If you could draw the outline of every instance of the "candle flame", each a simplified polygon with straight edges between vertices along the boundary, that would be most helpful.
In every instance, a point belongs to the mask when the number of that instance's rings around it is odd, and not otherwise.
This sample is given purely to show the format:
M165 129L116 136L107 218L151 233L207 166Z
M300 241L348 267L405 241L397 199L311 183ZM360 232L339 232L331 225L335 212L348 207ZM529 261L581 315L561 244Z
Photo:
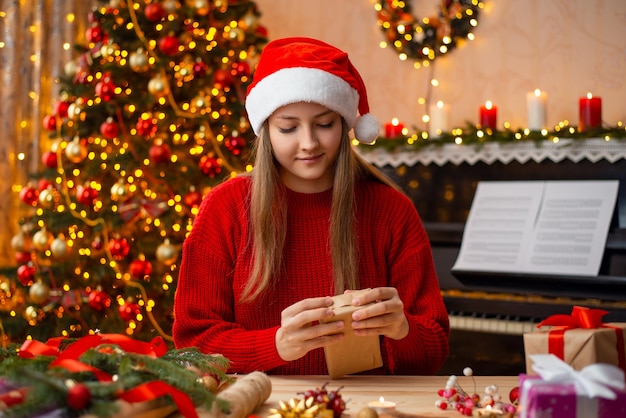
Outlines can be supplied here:
M487 101L486 101L485 105L486 109L492 109L493 105L491 101L489 100Z
M444 105L443 100L442 102L441 100L437 102L437 107L439 108L443 108Z
M592 98L592 95L589 91L587 94L587 98L590 99Z
M539 97L541 94L541 90L539 89L535 89L534 93L536 97Z
M379 399L379 400L380 403L384 403L385 401L384 397L382 395Z
M393 118L391 122L393 126L398 126L399 124L399 119L397 118Z

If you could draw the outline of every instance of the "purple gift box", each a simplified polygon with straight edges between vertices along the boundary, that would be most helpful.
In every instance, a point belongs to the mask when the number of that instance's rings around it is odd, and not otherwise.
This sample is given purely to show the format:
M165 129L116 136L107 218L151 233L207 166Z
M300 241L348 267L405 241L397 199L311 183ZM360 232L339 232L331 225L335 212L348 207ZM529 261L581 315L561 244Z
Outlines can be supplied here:
M519 418L607 418L626 417L626 390L623 383L623 372L612 365L604 364L597 364L590 367L585 371L577 372L570 368L555 357L555 359L544 358L547 366L543 369L538 367L539 376L520 375Z

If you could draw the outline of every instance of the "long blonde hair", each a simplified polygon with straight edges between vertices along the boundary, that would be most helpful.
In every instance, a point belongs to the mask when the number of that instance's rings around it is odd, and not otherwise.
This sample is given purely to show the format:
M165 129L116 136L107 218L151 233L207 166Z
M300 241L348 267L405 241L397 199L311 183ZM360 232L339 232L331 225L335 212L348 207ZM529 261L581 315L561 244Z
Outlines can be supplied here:
M250 209L251 235L253 248L253 262L250 276L242 294L241 301L253 301L267 289L276 285L282 266L282 261L286 232L286 205L284 199L284 186L280 180L278 163L273 156L267 120L256 140L254 150L255 159L254 168L250 174L252 178ZM359 288L358 271L358 248L355 213L355 185L359 180L368 179L379 181L399 190L398 186L377 169L366 161L352 148L347 127L342 118L342 138L335 166L335 171L330 219L330 248L334 277L334 286L335 294L340 294L346 289L355 289Z

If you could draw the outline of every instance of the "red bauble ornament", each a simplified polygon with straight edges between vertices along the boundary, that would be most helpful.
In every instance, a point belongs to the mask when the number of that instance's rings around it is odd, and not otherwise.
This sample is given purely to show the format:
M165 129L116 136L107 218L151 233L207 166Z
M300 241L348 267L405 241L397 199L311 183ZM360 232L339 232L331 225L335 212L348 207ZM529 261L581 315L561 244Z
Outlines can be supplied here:
M116 86L112 81L110 77L106 76L100 81L96 84L95 88L95 92L97 96L101 97L103 101L107 102L111 100L115 95L114 91Z
M176 54L178 51L179 46L179 42L177 37L173 35L167 35L159 40L158 45L160 51L164 54L170 56Z
M137 134L144 136L151 136L155 134L157 130L157 125L154 119L150 118L146 119L140 118L136 124Z
M78 185L76 188L76 198L78 202L84 205L88 206L92 206L95 202L98 197L98 191L94 188L90 186L86 185Z
M54 115L44 115L42 122L43 128L49 131L55 131L57 127L57 123L56 116Z
M198 207L202 201L203 197L201 193L195 190L194 190L184 196L184 203L189 207Z
M125 238L114 238L109 241L108 247L111 254L115 259L120 260L127 256L130 250L130 245Z
M57 152L47 151L42 154L42 161L45 166L49 168L57 168Z
M164 143L160 143L152 146L149 150L149 155L151 160L157 164L169 162L171 157L171 151L168 145Z
M56 115L61 118L65 118L68 117L68 110L70 103L71 102L65 101L57 101L54 106L54 110Z
M38 201L39 195L39 190L36 189L30 186L25 186L20 192L20 198L23 202L27 204L27 205L36 206Z
M251 73L250 69L250 65L246 62L244 61L240 61L233 64L233 70L237 76L241 77L246 76L250 76Z
M213 80L215 85L221 88L229 87L233 84L234 80L232 75L229 70L223 69L218 69L214 71Z
M38 186L37 187L39 190L40 191L48 189L48 187L53 186L53 185L49 180L45 178L41 178L38 182Z
M80 383L76 383L71 386L68 391L67 398L67 405L71 408L78 411L85 409L91 402L91 393L88 387L84 384Z
M246 145L245 141L242 137L236 136L227 138L224 142L225 146L232 154L237 156L241 154Z
M157 22L161 20L165 17L165 11L163 7L160 3L150 3L145 7L144 13L147 19L152 22Z
M111 303L111 299L107 293L101 290L92 290L89 294L88 298L88 302L91 308L97 311L102 311L110 307Z
M509 394L509 398L511 403L515 404L518 402L519 396L519 387L515 387L513 388L512 388Z
M218 160L216 158L207 156L203 156L200 161L199 165L202 172L212 178L219 174L221 171L221 167Z
M127 302L119 307L119 312L120 316L123 320L127 321L135 320L141 312L140 308L138 304L134 302Z
M119 126L110 116L107 120L100 125L100 132L102 136L108 139L112 139L118 136L119 132Z
M103 30L100 26L95 25L87 29L86 34L86 39L91 43L96 43L103 42L105 37L105 34Z
M135 278L140 279L144 278L145 276L149 276L152 272L152 264L148 260L142 259L137 259L132 261L129 267L129 271L131 275Z
M35 272L35 267L30 264L23 264L18 267L17 272L18 279L22 285L26 286L30 286L34 282Z
M258 36L266 38L268 34L268 29L261 25L258 25L255 32Z
M19 264L25 264L31 261L32 260L32 256L30 252L28 251L19 251L15 253L15 259L18 265Z

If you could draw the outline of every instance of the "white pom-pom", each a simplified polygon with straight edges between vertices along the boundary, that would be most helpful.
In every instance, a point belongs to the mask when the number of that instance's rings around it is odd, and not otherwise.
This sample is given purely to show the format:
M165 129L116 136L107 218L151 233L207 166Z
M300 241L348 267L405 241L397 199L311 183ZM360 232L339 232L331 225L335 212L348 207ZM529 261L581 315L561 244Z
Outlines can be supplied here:
M473 370L469 367L465 367L463 370L463 374L466 376L472 376L473 374Z
M379 135L380 125L377 119L373 115L369 114L365 114L358 117L355 123L354 127L354 131L356 139L360 142L369 144L374 142Z

